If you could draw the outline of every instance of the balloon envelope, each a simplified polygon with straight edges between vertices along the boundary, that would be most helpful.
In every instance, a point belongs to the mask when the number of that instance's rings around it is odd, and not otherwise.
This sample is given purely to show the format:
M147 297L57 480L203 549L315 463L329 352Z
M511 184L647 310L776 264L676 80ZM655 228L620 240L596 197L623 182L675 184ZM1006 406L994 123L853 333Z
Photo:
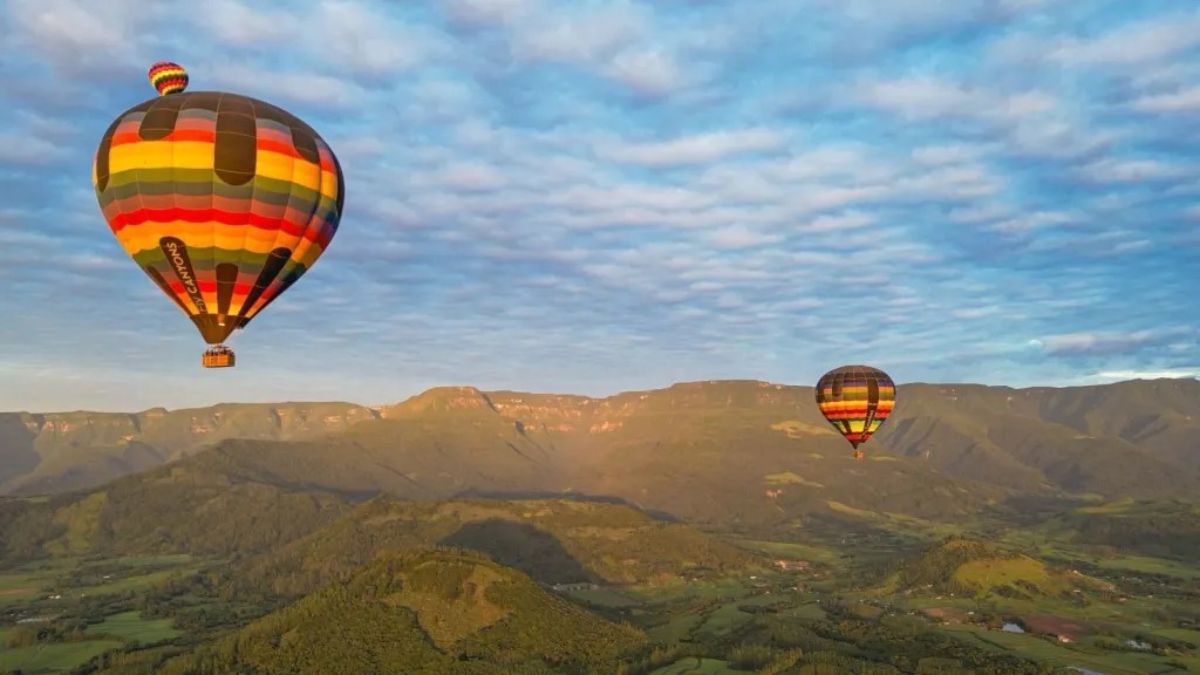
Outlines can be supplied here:
M344 204L344 176L334 153L315 131L290 113L254 98L219 92L168 93L130 108L113 121L100 143L93 165L93 181L101 210L121 245L154 282L191 318L208 344L216 344L249 321L313 266L335 235ZM165 74L180 79L168 66L155 65Z
M840 367L830 371L821 377L816 387L816 401L823 415L855 448L867 441L887 418L893 409L896 395L895 385L887 373L869 366L852 365Z

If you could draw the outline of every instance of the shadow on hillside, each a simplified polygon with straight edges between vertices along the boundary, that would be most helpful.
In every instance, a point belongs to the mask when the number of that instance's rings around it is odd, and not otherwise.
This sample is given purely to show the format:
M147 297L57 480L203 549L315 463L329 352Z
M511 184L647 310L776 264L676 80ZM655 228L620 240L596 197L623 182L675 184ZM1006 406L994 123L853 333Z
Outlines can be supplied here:
M34 469L42 459L36 451L34 445L34 435L17 414L0 414L0 445L5 451L0 468L0 485L11 479L18 478Z
M658 521L678 523L685 521L668 512L656 510L647 510L623 498L610 495L593 495L576 492L562 492L531 490L496 491L472 489L458 492L450 498L451 500L468 499L523 500L570 500L588 502L605 503L626 506L634 509Z
M588 582L599 582L599 578L590 572L577 560L568 553L556 537L531 525L500 519L489 519L463 525L460 529L439 542L443 545L473 550L489 555L498 563L518 569L538 581L549 584Z
M987 513L990 517L1012 526L1029 526L1036 525L1087 503L1079 499L1052 495L1018 494L1010 496L988 509Z

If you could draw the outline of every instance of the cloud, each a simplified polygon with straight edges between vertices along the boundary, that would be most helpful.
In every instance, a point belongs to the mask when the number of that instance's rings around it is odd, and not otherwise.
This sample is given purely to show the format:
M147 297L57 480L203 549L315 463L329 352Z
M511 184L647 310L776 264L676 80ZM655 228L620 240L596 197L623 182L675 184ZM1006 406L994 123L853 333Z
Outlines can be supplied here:
M1103 371L1093 374L1090 379L1102 383L1114 382L1141 379L1147 380L1152 379L1200 379L1200 366L1193 367L1151 370L1131 370Z
M914 149L911 154L913 158L919 163L932 166L961 163L977 159L986 151L978 145L971 145L959 143L952 144L924 146Z
M48 141L35 137L26 135L0 134L0 162L15 164L45 164L63 156L62 149Z
M1200 45L1200 14L1194 12L1186 14L1158 17L1132 25L1127 25L1100 36L1088 39L1069 38L1061 40L1051 48L1047 56L1052 59L1073 65L1087 65L1110 64L1129 65L1157 61Z
M539 4L534 0L442 0L441 4L451 18L457 21L473 25L480 25L510 22L531 12Z
M226 63L208 77L215 87L233 91L254 91L258 98L275 99L285 103L301 103L321 108L346 109L360 105L366 97L364 89L356 84L347 80L313 72L273 72L267 77L259 70L252 67L235 63Z
M1021 234L1049 226L1073 223L1079 218L1068 213L1049 211L1039 211L996 221L987 226L989 230L1008 234Z
M659 49L638 49L623 51L617 54L603 71L611 78L628 86L637 92L650 95L664 94L682 88L687 82L687 78L674 56Z
M611 81L624 85L631 92L648 97L658 97L684 89L701 81L701 69L685 68L681 56L689 41L687 34L664 41L652 5L630 2L583 5L567 5L495 0L450 0L442 4L452 21L468 26L500 28L510 57L519 62L570 64L584 68Z
M597 147L597 155L620 162L654 167L706 163L733 155L774 150L779 148L785 143L785 137L777 131L764 128L752 128L740 130L713 132L693 135L660 142L604 144Z
M875 222L875 217L865 213L852 211L837 215L823 215L818 217L805 227L806 231L821 232L838 232L865 227Z
M713 231L705 236L714 246L723 249L739 249L775 243L781 241L783 236L776 234L770 234L751 229L743 225L730 225Z
M1085 180L1103 183L1138 182L1152 181L1186 176L1194 173L1194 169L1184 166L1174 165L1155 160L1114 159L1110 158L1089 163L1080 168L1079 175Z
M1161 94L1156 94L1143 96L1133 101L1132 106L1136 109L1147 112L1164 113L1189 112L1200 110L1200 87L1194 87Z
M175 405L237 395L265 400L302 397L386 401L446 380L509 388L602 393L724 375L806 383L845 360L877 362L903 380L1062 384L1100 373L1163 371L1195 363L1196 335L1179 327L1180 308L1194 305L1200 132L1189 115L1200 59L1184 34L1167 30L1161 50L1139 36L1192 15L1149 7L1126 13L1100 11L1094 3L1004 0L945 3L816 0L785 9L729 1L572 3L547 0L446 0L436 5L310 0L304 3L220 1L202 13L183 3L23 1L0 4L0 40L13 47L0 65L0 173L6 192L0 211L0 311L23 320L0 325L6 363L29 364L15 381L50 407ZM97 139L116 113L150 96L144 68L163 55L189 66L196 87L236 91L288 107L329 140L342 161L349 197L338 234L321 260L233 344L250 369L219 385L179 369L201 346L191 326L121 251L99 214L87 175ZM848 305L870 317L878 332L864 339L839 327ZM320 347L328 376L309 380L285 371L310 357ZM149 370L136 389L113 381L111 370L137 365ZM1106 55L1121 35L1131 36L1136 59ZM33 403L1 387L0 410ZM75 380L52 364L72 363Z
M198 14L198 21L215 39L223 43L250 46L271 42L284 42L296 39L303 31L305 24L301 16L285 11L265 10L240 0L210 0L205 11Z
M1038 343L1048 354L1055 355L1086 354L1110 354L1127 352L1137 347L1160 339L1160 335L1151 329L1129 332L1081 332L1048 336L1040 339Z

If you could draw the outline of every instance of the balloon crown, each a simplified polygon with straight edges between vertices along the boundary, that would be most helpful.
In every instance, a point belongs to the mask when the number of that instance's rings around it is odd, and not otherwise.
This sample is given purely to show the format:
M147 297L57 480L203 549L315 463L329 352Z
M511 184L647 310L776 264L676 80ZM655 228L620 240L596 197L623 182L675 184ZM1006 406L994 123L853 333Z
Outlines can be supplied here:
M149 70L148 76L151 83L161 96L182 92L187 86L189 79L187 72L183 67L176 63L168 61L161 61L152 65Z

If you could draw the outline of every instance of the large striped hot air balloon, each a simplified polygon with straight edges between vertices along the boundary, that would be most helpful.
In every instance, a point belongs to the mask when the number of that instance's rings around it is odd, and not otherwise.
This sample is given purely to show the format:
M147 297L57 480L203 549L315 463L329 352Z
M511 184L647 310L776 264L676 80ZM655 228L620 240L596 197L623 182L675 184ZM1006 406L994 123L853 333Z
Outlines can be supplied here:
M816 387L816 401L823 415L853 446L855 458L861 459L863 454L857 447L867 441L892 412L895 403L896 391L894 383L886 373L873 367L861 365L848 365L831 370L821 377Z
M344 179L338 160L323 139L300 119L268 103L236 94L206 91L183 93L189 80L186 71L175 63L161 62L151 67L149 77L161 96L141 103L118 115L103 136L93 163L93 180L100 207L119 243L152 280L188 315L211 347L201 361L205 367L233 366L233 352L221 344L234 331L249 322L307 271L327 248L337 229L344 205Z

